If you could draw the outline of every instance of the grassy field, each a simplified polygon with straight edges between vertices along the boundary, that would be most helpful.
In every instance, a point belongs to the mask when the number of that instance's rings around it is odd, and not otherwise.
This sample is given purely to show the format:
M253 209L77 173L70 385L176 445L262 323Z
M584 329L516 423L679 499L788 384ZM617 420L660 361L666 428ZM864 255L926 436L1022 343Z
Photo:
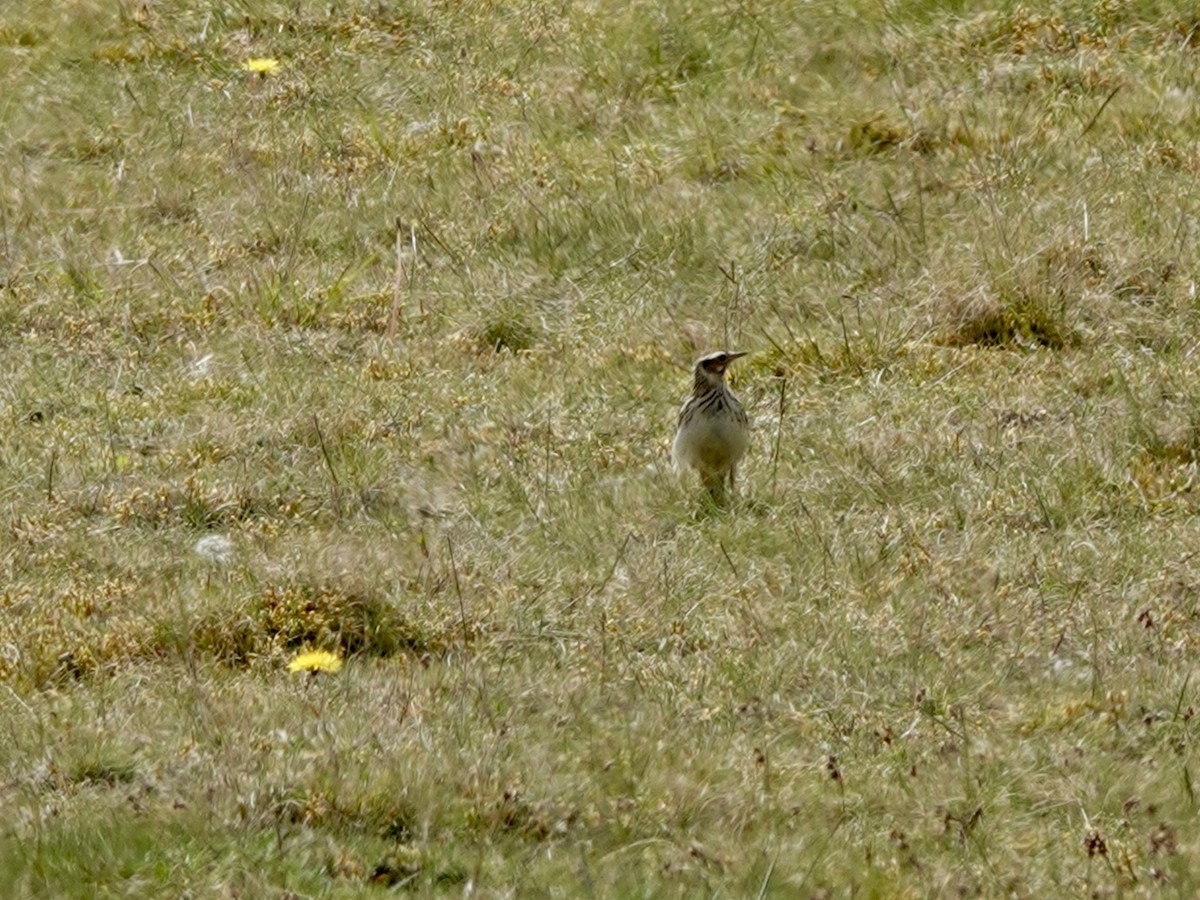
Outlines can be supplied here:
M1200 17L1187 2L588 2L584 3L9 0L0 8L0 873L5 896L347 897L392 890L460 896L1192 897L1200 893L1196 656L1200 643L1200 301L1197 297ZM670 472L666 452L694 356L721 345L753 352L733 372L756 429L736 503L716 510ZM305 649L338 653L339 673L290 673L287 663Z

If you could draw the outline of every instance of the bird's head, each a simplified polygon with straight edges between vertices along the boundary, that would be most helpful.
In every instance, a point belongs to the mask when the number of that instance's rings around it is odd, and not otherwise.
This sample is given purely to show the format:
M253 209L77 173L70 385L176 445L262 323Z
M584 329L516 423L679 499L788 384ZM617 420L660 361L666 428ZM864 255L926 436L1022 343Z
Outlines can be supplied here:
M712 382L719 382L723 379L726 369L732 361L746 355L748 353L723 350L718 350L706 354L698 359L695 365L695 373L697 377Z

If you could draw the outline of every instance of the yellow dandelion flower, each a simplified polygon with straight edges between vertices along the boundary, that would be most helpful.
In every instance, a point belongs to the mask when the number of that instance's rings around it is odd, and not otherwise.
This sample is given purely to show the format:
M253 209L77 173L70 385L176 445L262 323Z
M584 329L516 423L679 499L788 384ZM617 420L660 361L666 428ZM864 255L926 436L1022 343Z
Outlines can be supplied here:
M326 651L318 650L301 653L288 662L288 672L309 672L314 674L324 672L332 674L339 671L343 665L343 661L337 654Z
M264 77L276 74L281 67L281 63L277 59L271 58L251 58L242 64L242 69L248 72Z

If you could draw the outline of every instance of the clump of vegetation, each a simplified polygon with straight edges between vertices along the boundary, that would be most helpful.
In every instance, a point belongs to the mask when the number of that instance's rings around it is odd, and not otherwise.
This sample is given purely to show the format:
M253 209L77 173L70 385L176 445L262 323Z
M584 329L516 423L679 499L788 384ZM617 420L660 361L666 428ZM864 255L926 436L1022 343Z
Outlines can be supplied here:
M45 596L25 588L11 587L0 595L0 609L6 614L0 618L0 680L22 686L64 685L121 670L133 662L153 654L153 626L138 614L136 588L128 578L116 577L99 579L68 567L67 584L48 585ZM35 620L38 627L28 627Z
M942 342L950 346L1021 347L1040 347L1058 350L1078 344L1078 335L1068 322L1061 296L1052 298L1024 289L1017 289L999 296L976 293L954 304L955 309L947 314L949 322L941 337Z
M893 121L882 113L878 113L867 118L852 123L848 130L846 139L848 147L853 151L860 154L880 153L900 146L913 139L913 132L906 122L902 124Z
M478 331L478 342L481 348L499 352L503 351L520 352L532 349L539 338L539 331L521 314L510 311L503 311L484 323Z
M342 588L334 584L319 585L294 582L268 586L228 609L211 608L194 623L189 639L192 648L203 657L234 665L246 665L264 659L276 660L298 649L310 646L341 649L345 654L387 657L404 652L419 656L442 651L453 638L443 625L433 627L428 623L407 618L395 602L380 591Z

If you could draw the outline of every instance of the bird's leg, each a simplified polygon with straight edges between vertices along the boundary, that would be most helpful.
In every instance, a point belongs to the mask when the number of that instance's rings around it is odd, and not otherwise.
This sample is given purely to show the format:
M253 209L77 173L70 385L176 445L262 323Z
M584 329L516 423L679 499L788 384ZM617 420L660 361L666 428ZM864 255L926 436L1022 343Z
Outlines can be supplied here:
M711 473L704 476L704 483L712 502L721 506L726 498L726 487L724 473Z

